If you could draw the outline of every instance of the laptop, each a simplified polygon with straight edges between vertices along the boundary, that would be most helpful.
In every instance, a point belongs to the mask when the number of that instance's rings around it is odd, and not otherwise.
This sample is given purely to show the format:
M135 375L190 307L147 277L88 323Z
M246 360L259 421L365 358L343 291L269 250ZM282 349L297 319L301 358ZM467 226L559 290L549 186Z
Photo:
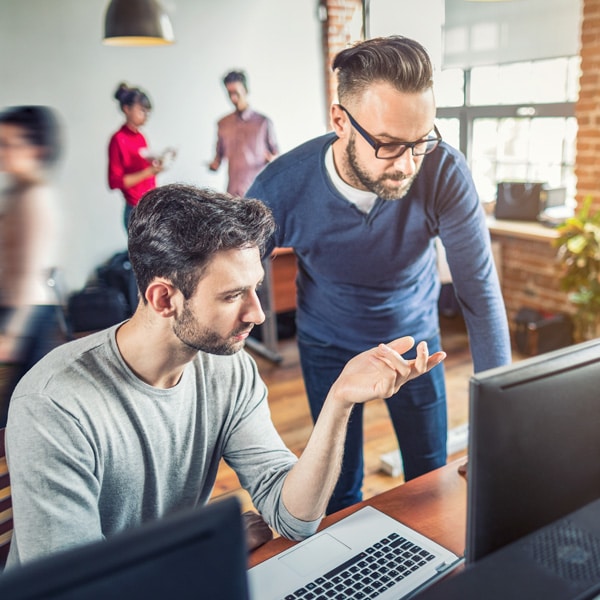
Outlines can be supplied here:
M373 507L367 506L350 515L283 552L250 569L249 574L250 597L256 600L313 600L325 598L396 600L408 597L434 582L462 562L461 558L438 544Z

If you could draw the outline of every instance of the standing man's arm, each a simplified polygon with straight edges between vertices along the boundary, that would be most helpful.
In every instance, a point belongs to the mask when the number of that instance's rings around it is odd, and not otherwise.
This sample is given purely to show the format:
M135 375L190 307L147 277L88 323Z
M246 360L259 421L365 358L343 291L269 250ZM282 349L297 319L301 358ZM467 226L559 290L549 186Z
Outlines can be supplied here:
M286 508L295 518L305 521L314 521L323 515L339 475L347 424L354 405L376 399L390 397L406 382L426 372L441 362L445 357L445 353L439 351L430 357L425 341L417 345L417 359L406 361L400 355L414 346L414 340L408 336L363 352L349 361L330 391L305 449L298 461L287 475L282 490L282 499Z
M279 153L279 148L276 137L273 122L267 118L266 141L266 146L267 150L265 158L267 163L272 161Z
M223 158L224 154L224 144L222 138L221 131L219 125L217 135L217 141L215 155L212 161L209 165L209 169L212 171L217 171L219 168Z
M438 184L439 194L437 205L440 213L440 237L446 251L446 256L451 273L453 285L467 326L472 357L476 372L510 363L512 358L507 317L498 276L492 255L490 237L483 210L470 173L464 161L460 160L447 170L450 174L447 180L441 179Z

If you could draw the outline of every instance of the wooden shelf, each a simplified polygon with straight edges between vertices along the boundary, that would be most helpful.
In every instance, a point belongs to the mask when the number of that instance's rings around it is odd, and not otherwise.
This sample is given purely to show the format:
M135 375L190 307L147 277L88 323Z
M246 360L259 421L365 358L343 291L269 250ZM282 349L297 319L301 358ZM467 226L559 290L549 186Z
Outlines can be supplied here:
M488 229L492 235L515 237L523 239L542 241L551 241L558 238L559 234L554 228L543 225L537 222L506 220L497 219L490 215L487 219Z

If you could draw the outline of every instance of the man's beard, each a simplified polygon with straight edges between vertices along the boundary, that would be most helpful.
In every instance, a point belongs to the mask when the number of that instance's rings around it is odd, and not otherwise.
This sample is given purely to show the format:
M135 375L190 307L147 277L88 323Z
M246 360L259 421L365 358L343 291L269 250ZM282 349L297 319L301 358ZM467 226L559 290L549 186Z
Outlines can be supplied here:
M346 149L346 160L350 178L353 180L348 183L353 184L359 183L366 189L374 193L380 198L384 200L397 200L403 198L408 192L419 170L412 176L408 177L399 171L392 173L387 173L377 179L372 178L359 164L357 158L355 144L356 135L352 134ZM386 181L406 181L406 185L400 189L395 185L392 187L386 186ZM412 151L407 148L406 152Z
M234 337L250 330L254 326L251 324L246 324L238 330L231 333L228 338L223 338L215 332L207 328L201 328L185 301L182 313L175 321L173 327L173 331L175 335L184 345L193 350L218 355L231 355L241 350L244 344L243 341L234 341Z

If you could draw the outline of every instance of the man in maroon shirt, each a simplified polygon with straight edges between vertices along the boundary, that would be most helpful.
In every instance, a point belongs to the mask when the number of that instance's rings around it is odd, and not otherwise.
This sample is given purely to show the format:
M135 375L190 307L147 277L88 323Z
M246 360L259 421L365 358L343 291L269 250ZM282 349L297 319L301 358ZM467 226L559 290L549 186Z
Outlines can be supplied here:
M267 117L252 110L248 103L247 97L248 93L246 75L241 71L232 71L224 77L223 82L235 111L218 121L218 137L215 157L209 166L210 170L217 171L224 158L228 161L228 174L229 178L227 192L243 197L256 176L279 152L272 121Z

